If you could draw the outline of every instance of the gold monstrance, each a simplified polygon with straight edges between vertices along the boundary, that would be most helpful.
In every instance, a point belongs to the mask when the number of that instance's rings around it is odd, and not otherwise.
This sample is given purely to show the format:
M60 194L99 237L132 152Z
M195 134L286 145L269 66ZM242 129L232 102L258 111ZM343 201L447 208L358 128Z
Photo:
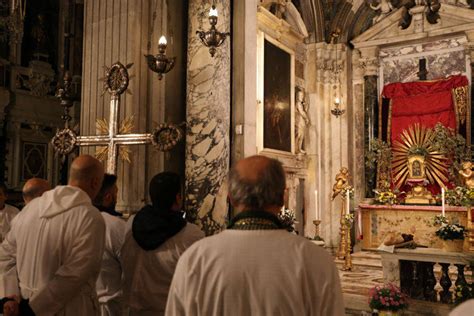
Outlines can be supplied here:
M433 144L435 135L434 130L416 123L401 133L400 140L395 141L393 148L392 171L394 185L398 190L403 184L408 184L412 186L412 190L408 193L405 202L415 204L428 204L435 202L430 192L425 187L427 183L436 183L441 187L446 188L444 183L448 182L448 162L446 156L435 149Z

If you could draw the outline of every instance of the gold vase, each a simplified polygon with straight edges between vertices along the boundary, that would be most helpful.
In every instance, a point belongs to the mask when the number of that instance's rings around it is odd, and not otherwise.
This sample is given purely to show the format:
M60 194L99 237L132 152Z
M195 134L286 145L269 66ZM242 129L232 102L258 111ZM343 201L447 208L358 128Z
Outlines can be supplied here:
M455 240L442 240L443 247L441 248L445 251L450 252L462 252L464 240L457 239Z

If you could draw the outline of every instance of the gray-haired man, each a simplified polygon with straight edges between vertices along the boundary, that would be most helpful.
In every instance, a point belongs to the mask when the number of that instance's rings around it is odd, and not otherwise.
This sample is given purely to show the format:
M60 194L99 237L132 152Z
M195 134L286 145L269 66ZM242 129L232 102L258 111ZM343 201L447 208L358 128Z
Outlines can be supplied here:
M260 156L252 156L238 162L230 172L229 181L229 197L237 213L227 230L217 235L198 241L183 254L178 263L169 294L166 315L330 315L335 316L344 315L344 307L338 272L332 259L328 253L304 238L290 234L282 228L277 215L283 205L285 186L285 174L281 164L276 160Z

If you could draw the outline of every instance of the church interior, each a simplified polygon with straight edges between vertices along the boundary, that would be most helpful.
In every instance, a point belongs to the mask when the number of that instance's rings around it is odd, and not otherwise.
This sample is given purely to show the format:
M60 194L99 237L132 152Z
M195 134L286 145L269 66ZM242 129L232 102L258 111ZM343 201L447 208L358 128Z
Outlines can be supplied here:
M0 0L0 180L9 188L9 203L22 208L21 187L32 177L47 179L53 186L67 183L69 164L80 152L94 155L104 162L107 172L118 175L118 211L129 216L149 202L147 183L160 171L175 171L184 178L184 207L188 220L199 225L207 236L221 232L234 214L228 202L227 175L232 164L245 157L259 154L280 160L285 170L287 188L283 215L289 219L291 231L330 251L339 267L347 315L368 315L372 310L367 302L371 287L392 282L410 297L410 305L404 315L448 315L463 288L472 288L474 259L474 173L472 164L474 51L474 0L40 0ZM445 229L452 228L463 230L457 238Z

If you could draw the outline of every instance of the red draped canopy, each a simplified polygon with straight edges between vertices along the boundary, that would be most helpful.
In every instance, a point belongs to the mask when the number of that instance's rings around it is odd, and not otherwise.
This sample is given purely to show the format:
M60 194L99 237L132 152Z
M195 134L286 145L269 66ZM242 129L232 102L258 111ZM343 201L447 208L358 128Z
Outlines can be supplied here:
M432 128L439 122L448 127L456 129L456 115L452 92L453 89L468 85L468 80L465 76L459 75L455 75L443 80L389 84L384 87L382 94L384 98L391 99L391 113L389 113L389 123L391 126L388 131L390 134L389 140L393 143L405 129L416 123L428 127Z

